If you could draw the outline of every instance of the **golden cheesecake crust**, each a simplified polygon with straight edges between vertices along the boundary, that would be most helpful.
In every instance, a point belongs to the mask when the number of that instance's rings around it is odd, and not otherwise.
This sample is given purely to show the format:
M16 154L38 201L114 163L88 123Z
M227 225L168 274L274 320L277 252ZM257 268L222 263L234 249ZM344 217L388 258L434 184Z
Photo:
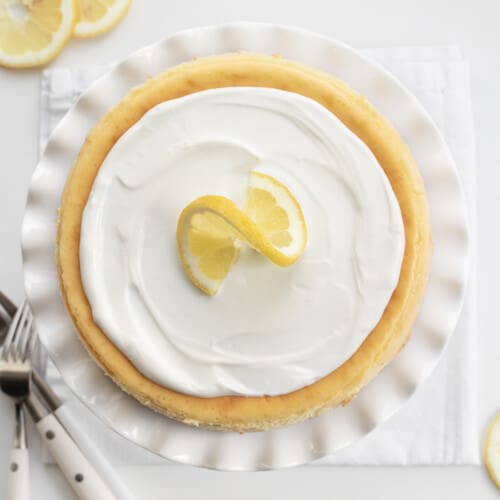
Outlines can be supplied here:
M225 430L244 431L265 430L297 422L316 415L329 408L349 402L397 353L405 344L418 311L427 282L431 252L431 235L429 213L423 181L407 146L392 126L361 96L333 77L310 67L274 56L239 53L203 58L177 66L133 89L122 101L103 116L89 133L68 177L62 198L59 214L56 251L57 266L62 296L75 328L88 351L102 368L122 389L153 409L187 424ZM405 229L405 250L398 284L379 322L355 353L341 366L311 385L285 395L256 397L231 396L204 398L183 394L162 386L145 377L108 338L95 322L82 285L79 256L80 230L83 212L96 175L105 157L119 138L152 107L164 101L207 89L227 86L262 86L291 91L314 99L332 112L369 147L386 173L401 208Z

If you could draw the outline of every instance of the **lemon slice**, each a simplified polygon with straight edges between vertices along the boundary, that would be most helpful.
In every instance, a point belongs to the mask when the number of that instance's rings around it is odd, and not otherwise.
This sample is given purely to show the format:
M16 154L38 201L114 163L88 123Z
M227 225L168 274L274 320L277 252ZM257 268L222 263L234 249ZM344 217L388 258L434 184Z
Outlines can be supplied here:
M209 195L198 198L187 206L180 215L177 227L177 242L183 268L193 284L208 295L215 295L231 267L238 259L240 248L244 245L254 249L274 263L283 267L290 266L303 254L307 241L307 230L301 207L288 188L271 176L257 172L251 172L249 180L249 187L244 210L240 209L233 201L222 196Z
M0 65L11 67L29 67L41 65L54 58L62 49L71 36L76 18L76 9L74 0L0 0Z
M77 0L78 21L74 29L73 35L76 37L93 37L104 33L110 30L120 21L127 11L132 0Z
M500 488L500 415L499 413L492 423L489 428L486 440L484 454L485 462L490 475L496 486Z

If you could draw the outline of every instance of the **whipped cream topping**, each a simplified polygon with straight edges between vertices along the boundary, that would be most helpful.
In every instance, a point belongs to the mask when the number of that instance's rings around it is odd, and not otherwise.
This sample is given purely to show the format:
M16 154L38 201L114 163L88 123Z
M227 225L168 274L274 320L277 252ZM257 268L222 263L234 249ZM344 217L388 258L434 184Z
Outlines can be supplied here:
M400 209L389 182L370 150L327 109L302 95L272 89L244 87L208 90L163 103L150 110L118 140L101 165L85 209L81 228L80 255L82 281L96 321L109 338L145 376L169 388L200 397L231 395L257 396L284 394L311 384L343 364L353 354L378 322L398 281L404 249L404 229ZM254 169L274 176L290 189L303 209L308 229L308 244L302 258L290 268L279 268L251 249L244 249L216 296L208 297L193 286L183 271L177 251L175 234L178 217L183 208L197 197L208 194L223 195L243 205L246 196L249 172Z

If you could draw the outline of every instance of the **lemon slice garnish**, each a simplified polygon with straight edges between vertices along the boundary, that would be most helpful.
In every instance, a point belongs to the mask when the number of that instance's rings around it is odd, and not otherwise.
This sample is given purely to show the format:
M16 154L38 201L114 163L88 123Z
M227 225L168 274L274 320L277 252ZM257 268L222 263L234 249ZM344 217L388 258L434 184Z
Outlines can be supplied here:
M240 209L234 202L223 196L209 195L198 198L187 206L180 215L177 227L177 242L183 268L193 284L208 295L214 295L238 258L240 249L243 245L253 248L275 264L284 267L292 265L303 254L307 241L307 232L306 225L300 205L287 187L271 176L257 172L251 172L249 180L249 187L244 210Z
M494 420L490 426L486 438L484 454L485 462L489 473L496 486L500 488L500 413Z
M29 67L41 65L54 58L62 49L72 35L74 25L76 21L76 8L74 0L0 0L0 65L11 67Z
M93 37L104 33L110 30L120 21L127 11L132 0L77 0L78 10L78 20L73 33L75 37Z

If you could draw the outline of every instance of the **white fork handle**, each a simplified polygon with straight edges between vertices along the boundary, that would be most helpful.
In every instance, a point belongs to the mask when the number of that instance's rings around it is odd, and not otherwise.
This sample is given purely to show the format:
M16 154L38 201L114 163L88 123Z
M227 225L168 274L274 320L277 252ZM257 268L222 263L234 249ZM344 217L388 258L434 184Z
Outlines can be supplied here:
M54 413L59 420L66 428L71 436L76 442L85 456L94 466L106 480L111 489L118 500L134 500L135 497L131 494L123 480L119 475L116 470L102 454L98 447L90 440L88 436L83 433L80 427L75 423L75 419L65 404L56 409Z
M49 414L38 422L37 421L36 426L53 457L69 483L78 497L83 500L116 500L116 498L98 473L88 461L68 434L64 427L60 424L53 414Z
M30 500L30 484L29 461L29 454L27 448L20 449L18 448L12 448L9 465L8 479L7 500Z

